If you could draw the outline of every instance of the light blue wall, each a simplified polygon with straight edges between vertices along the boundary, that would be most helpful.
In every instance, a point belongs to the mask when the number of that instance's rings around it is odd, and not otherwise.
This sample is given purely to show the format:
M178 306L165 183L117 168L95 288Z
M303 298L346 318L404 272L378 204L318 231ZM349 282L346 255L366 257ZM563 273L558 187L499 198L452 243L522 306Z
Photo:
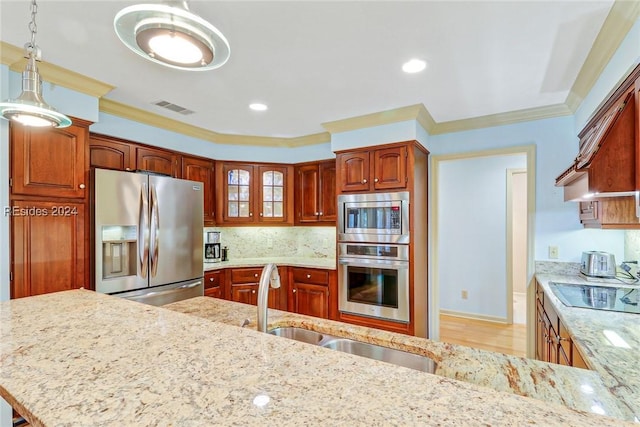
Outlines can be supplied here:
M363 147L379 145L395 142L413 140L417 140L417 123L414 119L395 123L331 134L331 147L333 151L339 151Z

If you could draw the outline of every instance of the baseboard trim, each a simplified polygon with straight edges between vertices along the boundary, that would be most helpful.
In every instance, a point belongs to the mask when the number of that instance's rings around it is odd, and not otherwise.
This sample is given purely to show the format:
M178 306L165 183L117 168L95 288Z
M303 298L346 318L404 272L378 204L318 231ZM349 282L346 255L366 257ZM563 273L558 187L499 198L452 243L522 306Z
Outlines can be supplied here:
M462 312L451 310L444 309L440 308L440 314L448 315L450 316L470 319L475 320L479 320L491 322L504 324L508 324L507 319L504 317L485 315L473 313Z

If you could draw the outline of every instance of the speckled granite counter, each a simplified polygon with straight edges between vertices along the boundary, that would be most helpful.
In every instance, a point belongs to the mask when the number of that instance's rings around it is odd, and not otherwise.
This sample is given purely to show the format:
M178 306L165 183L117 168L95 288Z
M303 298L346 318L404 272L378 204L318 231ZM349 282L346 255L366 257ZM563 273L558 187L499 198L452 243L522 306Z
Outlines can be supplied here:
M296 257L271 257L267 258L239 258L217 263L204 263L204 271L209 271L227 268L254 267L262 267L269 263L274 263L280 266L284 266L303 267L325 269L336 269L336 258L330 258Z
M640 420L640 314L614 312L582 308L567 307L550 291L549 282L584 284L596 284L600 286L624 286L624 284L616 281L594 281L578 274L555 273L550 272L536 275L537 280L542 286L545 292L545 302L551 301L564 325L573 338L574 343L583 355L589 367L600 374L604 384L631 412L635 413L636 421ZM609 334L615 334L625 342L615 343L607 338L605 331Z
M571 410L562 406L501 392L439 376L399 367L189 315L83 290L75 290L9 301L0 303L0 395L35 426L96 426L327 425L534 425L585 426L624 425L623 421Z
M604 413L610 416L633 421L633 413L613 395L596 372L563 366L456 345L369 328L275 310L269 310L269 328L284 326L295 326L328 334L381 345L428 356L437 362L436 374L497 390L535 398L546 402L563 404L571 408L597 413ZM203 297L173 303L164 307L218 322L240 326L246 318L250 321L248 327L256 328L257 307L218 299Z

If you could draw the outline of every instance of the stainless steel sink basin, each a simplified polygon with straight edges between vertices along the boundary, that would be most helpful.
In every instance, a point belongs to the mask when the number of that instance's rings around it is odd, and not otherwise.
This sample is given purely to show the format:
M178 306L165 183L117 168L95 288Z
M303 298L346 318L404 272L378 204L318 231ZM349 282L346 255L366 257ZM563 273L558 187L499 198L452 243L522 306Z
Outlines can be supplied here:
M430 373L434 373L436 368L436 363L428 357L385 347L344 338L342 338L296 327L281 327L272 329L267 333L303 342L342 352L378 360L397 365Z
M271 330L267 333L274 335L291 339L311 344L317 345L323 340L324 336L320 333L300 328L292 327L279 327Z
M409 368L419 370L425 372L434 373L436 368L436 363L428 357L406 352L377 345L352 340L343 338L334 338L321 344L323 347L347 353L378 360Z

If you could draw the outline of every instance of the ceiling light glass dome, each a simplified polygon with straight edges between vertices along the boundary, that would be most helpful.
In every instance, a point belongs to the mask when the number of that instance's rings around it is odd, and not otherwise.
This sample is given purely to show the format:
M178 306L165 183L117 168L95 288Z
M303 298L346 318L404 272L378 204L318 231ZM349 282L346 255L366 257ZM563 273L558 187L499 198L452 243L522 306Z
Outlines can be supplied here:
M170 2L170 4L145 4L129 6L121 10L114 18L114 28L121 41L134 52L145 58L157 63L173 68L183 70L208 70L218 68L226 63L230 55L229 43L220 31L211 24L199 16L189 11L187 2Z

